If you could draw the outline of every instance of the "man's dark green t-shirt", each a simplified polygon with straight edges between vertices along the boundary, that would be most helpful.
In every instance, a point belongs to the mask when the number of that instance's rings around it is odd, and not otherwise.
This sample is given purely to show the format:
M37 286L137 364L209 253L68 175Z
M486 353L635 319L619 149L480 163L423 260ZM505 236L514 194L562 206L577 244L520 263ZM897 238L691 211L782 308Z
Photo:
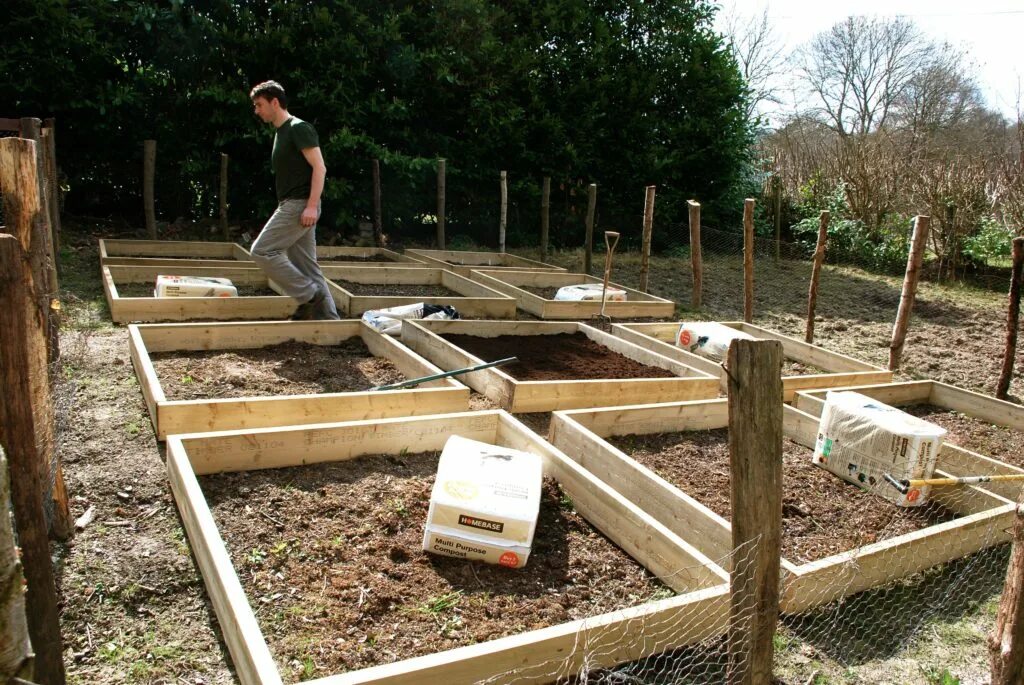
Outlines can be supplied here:
M319 147L318 136L312 125L296 117L292 116L276 129L272 153L272 167L275 175L276 193L279 202L286 199L308 199L311 187L312 168L303 155L302 150Z

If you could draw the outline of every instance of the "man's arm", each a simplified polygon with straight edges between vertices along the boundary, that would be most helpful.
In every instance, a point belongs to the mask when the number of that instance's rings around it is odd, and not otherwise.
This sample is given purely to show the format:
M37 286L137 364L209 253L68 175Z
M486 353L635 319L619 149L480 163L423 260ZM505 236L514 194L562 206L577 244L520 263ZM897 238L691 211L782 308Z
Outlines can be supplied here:
M312 168L311 188L309 197L301 218L301 224L305 227L312 226L317 222L318 208L326 177L326 166L319 147L301 149L303 155Z

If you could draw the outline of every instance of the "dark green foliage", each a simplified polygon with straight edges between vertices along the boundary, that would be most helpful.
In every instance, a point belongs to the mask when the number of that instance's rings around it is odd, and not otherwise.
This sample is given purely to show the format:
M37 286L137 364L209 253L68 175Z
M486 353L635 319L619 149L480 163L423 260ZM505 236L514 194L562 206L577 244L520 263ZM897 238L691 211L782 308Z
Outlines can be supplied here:
M537 242L540 177L552 175L552 243L578 245L582 239L587 183L599 183L600 225L639 235L645 184L658 185L657 224L665 228L686 225L685 200L699 198L712 222L743 177L750 137L743 115L744 86L730 56L710 27L714 7L703 0L446 0L434 3L347 0L301 3L273 0L225 1L6 0L0 4L0 23L8 29L0 59L0 83L9 97L3 116L57 116L59 157L70 187L66 208L77 213L127 216L132 223L141 223L141 140L157 139L157 211L162 218L213 216L220 152L231 155L231 216L263 217L274 203L269 165L271 132L253 117L247 92L254 83L272 77L288 89L292 112L317 126L329 171L325 199L325 226L346 231L371 213L370 159L382 159L387 229L394 237L423 239L433 232L436 157L448 158L448 231L493 244L497 234L499 170L510 172L509 245Z

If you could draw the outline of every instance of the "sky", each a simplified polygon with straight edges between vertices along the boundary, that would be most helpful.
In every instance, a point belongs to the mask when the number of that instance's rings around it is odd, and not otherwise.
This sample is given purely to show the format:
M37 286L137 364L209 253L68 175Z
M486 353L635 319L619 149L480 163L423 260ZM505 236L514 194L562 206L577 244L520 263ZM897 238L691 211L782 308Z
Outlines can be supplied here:
M880 17L903 16L913 21L926 35L962 48L976 64L976 73L988 106L1012 120L1016 120L1018 98L1024 110L1024 0L974 0L970 2L943 0L868 0L823 2L819 0L719 0L721 7L717 29L722 30L723 19L731 13L742 19L760 15L767 6L769 21L787 53L852 14ZM792 110L793 106L791 95L783 108ZM773 123L777 123L773 111L767 111Z

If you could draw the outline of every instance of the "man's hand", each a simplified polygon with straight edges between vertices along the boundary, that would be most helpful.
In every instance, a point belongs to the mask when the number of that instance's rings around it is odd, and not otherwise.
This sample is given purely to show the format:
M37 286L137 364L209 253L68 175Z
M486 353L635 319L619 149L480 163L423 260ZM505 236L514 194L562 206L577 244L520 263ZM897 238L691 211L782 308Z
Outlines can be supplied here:
M303 227L310 227L314 225L318 218L318 210L314 207L306 207L302 212L300 221Z

